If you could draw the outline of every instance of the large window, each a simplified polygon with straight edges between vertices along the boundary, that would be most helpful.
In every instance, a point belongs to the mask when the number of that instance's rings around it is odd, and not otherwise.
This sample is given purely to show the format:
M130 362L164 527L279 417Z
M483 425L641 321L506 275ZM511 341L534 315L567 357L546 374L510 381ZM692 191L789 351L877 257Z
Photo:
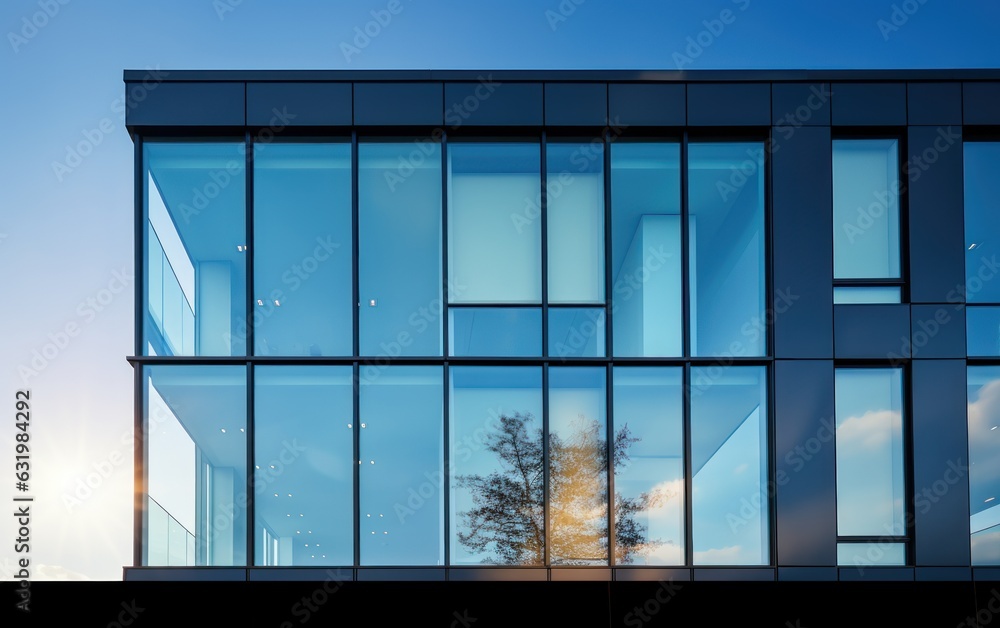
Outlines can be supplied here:
M245 165L244 144L233 142L168 142L148 141L144 143L145 179L145 303L143 325L145 355L178 356L234 356L247 354L246 285L246 260L249 249L245 233Z
M1000 471L1000 379L1000 366L970 366L968 370L968 422L969 456L971 558L973 565L1000 565Z
M963 288L965 302L969 304L966 308L967 340L967 352L969 356L995 357L1000 355L1000 303L1000 282L996 281L996 267L997 243L1000 236L1000 217L996 210L995 172L1000 163L1000 142L966 142L964 148L965 280Z
M766 167L762 142L640 138L443 138L419 142L375 135L359 139L303 137L259 144L247 161L243 142L146 142L145 259L143 391L149 432L143 546L145 565L387 568L501 566L524 568L770 565L768 333L759 326L766 317Z
M900 202L898 141L894 139L844 139L833 141L834 299L836 303L899 303L901 299Z
M836 436L838 563L845 566L901 565L906 563L907 508L904 451L903 373L901 368L864 368L842 367L835 370Z
M688 144L687 207L683 212L680 190L680 144L675 142L617 142L612 148L612 260L614 343L614 356L671 357L685 355L685 332L688 336L689 356L765 356L768 339L756 327L765 317L765 167L761 142L699 142ZM687 247L687 281L682 281L682 245ZM685 323L684 300L689 304Z
M351 355L353 351L351 173L351 147L349 143L276 144L258 147L254 160L254 342L256 355L309 356Z

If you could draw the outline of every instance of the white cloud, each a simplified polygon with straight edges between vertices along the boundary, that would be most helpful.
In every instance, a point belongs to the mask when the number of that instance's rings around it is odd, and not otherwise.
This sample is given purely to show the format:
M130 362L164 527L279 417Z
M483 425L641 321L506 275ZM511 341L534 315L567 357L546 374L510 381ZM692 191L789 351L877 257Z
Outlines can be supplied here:
M694 560L696 564L707 565L732 565L741 563L740 558L743 552L742 546L737 545L720 548L713 548L708 550L698 551L694 551Z
M837 435L838 443L851 444L870 450L881 449L887 444L891 435L900 433L901 427L901 416L899 411L891 410L880 410L876 411L869 411L861 416L853 416L848 418L837 427Z

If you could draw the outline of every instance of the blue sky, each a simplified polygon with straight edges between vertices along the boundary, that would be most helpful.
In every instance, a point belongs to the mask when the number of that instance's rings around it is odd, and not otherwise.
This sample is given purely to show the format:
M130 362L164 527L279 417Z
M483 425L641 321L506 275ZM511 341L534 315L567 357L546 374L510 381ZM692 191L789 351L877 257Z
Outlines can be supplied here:
M612 2L608 0L493 1L399 0L401 8L368 42L355 36L389 0L338 2L235 0L177 0L165 2L54 0L7 0L0 8L0 71L3 147L0 151L0 283L8 295L0 330L0 389L8 402L0 431L0 462L10 485L14 451L13 400L16 389L32 390L32 561L35 579L121 579L121 566L131 563L131 464L132 378L126 360L133 343L132 145L123 125L123 69L449 69L498 69L947 68L1000 67L1000 47L995 43L1000 6L990 2L845 0L821 4L750 0ZM13 572L14 519L5 516L0 524L0 576ZM82 143L88 155L75 156L67 150Z

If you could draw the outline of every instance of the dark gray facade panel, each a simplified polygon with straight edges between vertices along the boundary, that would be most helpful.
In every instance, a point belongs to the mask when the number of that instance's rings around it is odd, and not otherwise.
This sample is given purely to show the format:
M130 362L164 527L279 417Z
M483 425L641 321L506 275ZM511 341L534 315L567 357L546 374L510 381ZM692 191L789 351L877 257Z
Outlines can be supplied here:
M772 87L772 123L777 127L776 134L788 132L782 131L783 127L797 128L801 126L826 126L830 124L831 89L829 83L774 83Z
M603 126L607 124L608 99L607 85L603 83L547 83L544 87L544 96L545 124L551 126Z
M966 354L965 306L953 304L938 304L934 305L911 305L911 358L964 358Z
M166 82L146 91L146 97L126 110L126 126L152 125L163 126L243 126L245 122L245 84L241 82L215 83L203 82ZM126 84L126 97L130 87Z
M352 124L352 89L350 83L247 83L247 124L251 126L272 126L283 123L289 126L348 126Z
M772 157L773 271L774 301L773 319L774 349L776 358L829 358L833 356L832 251L832 205L831 136L829 127L788 129L786 133L775 131Z
M906 83L833 83L832 88L832 124L841 126L862 125L877 125L900 126L907 124L906 97Z
M687 94L688 124L694 126L766 126L771 124L770 83L722 83L718 84L688 84Z
M973 579L977 581L1000 581L1000 568L994 567L973 567Z
M541 126L543 122L543 83L511 83L494 80L487 73L479 82L465 83L445 83L445 101L444 124L453 129L466 125L500 126L515 125Z
M325 568L307 568L280 567L276 568L249 568L249 581L276 581L325 582L331 591L341 583L353 581L354 577L353 569Z
M613 83L608 86L609 94L609 120L612 125L639 126L684 126L686 122L686 86L682 84L617 84Z
M802 566L835 565L837 532L835 450L834 443L835 414L834 399L834 367L832 361L796 360L775 360L775 386L774 410L775 422L775 476L773 480L776 508L775 532L777 564L781 566Z
M778 567L778 581L834 581L838 580L838 572L836 567Z
M197 567L134 567L125 569L125 581L189 581L212 582L234 582L247 580L247 568L225 568L215 567L211 568Z
M995 125L1000 124L1000 82L965 82L963 86L963 124L968 125Z
M964 210L963 201L964 191L962 128L953 126L909 127L908 132L908 161L906 179L909 187L910 277L910 301L914 303L943 303L962 300L963 291L958 288L965 282Z
M595 568L571 568L565 569L553 568L551 571L551 581L612 581L612 570L609 568L605 569Z
M444 581L446 573L444 569L436 568L366 568L357 570L357 581L377 582L398 581Z
M448 581L455 581L478 582L499 581L548 581L548 570L542 568L538 569L530 568L488 568L467 568L457 569L453 568L448 570Z
M834 307L835 358L870 358L892 360L909 357L910 333L910 307L906 304L841 304Z
M968 581L972 579L972 569L969 567L917 567L915 570L915 581Z
M962 125L962 89L960 83L908 83L907 88L907 120L910 125Z
M966 366L964 360L916 360L912 364L912 417L914 484L915 564L919 566L960 566L970 564L968 439L967 420Z
M354 88L354 122L358 125L435 125L440 126L443 122L443 88L441 83L355 83Z
M898 567L866 566L862 568L852 567L842 567L839 571L840 581L914 581L914 568Z
M690 581L691 577L691 570L684 568L619 568L614 570L614 579L617 581L655 581L659 582Z
M775 570L772 568L722 568L700 569L697 568L693 570L693 581L775 581Z

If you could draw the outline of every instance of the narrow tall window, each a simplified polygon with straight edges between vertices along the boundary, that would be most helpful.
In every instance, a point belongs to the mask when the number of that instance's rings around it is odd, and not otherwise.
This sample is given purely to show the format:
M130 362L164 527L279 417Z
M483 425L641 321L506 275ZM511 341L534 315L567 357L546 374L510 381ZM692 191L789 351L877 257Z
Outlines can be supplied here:
M834 302L839 303L899 303L901 299L901 273L898 141L894 139L846 139L833 141Z
M845 566L902 565L906 560L906 490L903 437L903 376L901 368L837 368L835 374L837 502L838 536L838 563Z
M968 419L971 559L973 565L1000 565L1000 428L1000 366L975 366L968 368Z

